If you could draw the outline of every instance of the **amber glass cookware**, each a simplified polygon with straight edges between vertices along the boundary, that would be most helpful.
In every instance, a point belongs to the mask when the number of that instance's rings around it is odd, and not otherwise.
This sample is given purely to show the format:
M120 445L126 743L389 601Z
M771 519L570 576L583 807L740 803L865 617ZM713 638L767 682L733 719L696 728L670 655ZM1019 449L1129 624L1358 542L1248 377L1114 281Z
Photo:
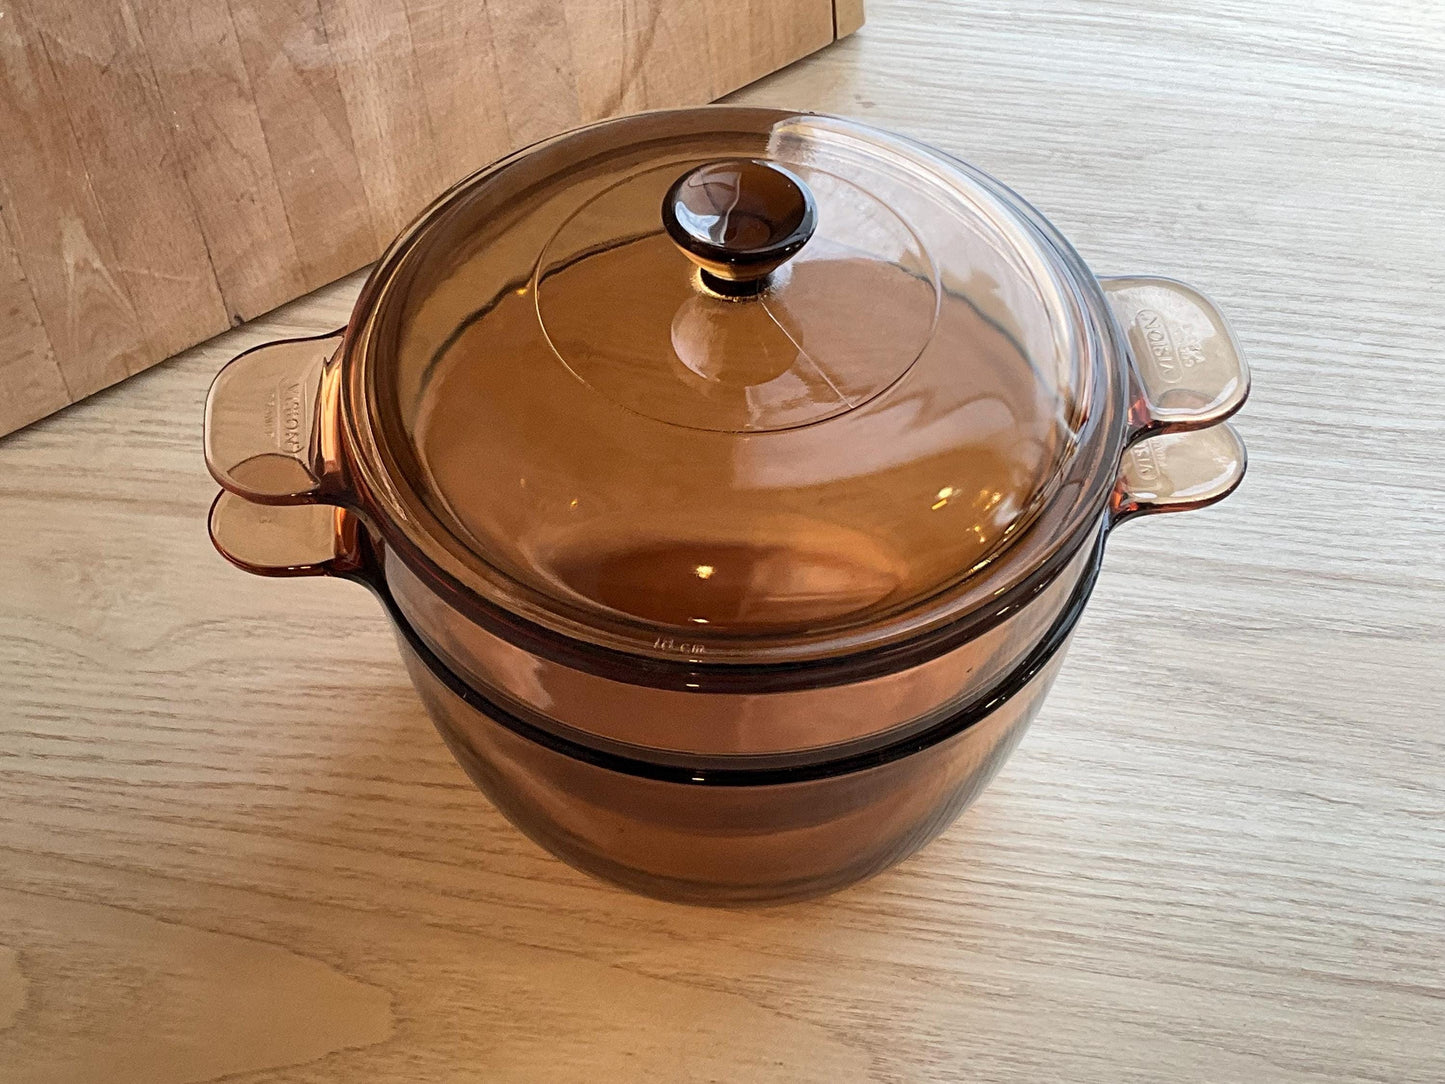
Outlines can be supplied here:
M217 377L206 404L206 462L224 490L211 511L211 538L230 561L260 575L333 575L365 582L389 609L410 674L445 740L498 807L543 845L585 869L646 892L708 903L775 899L825 892L896 862L945 826L991 777L1043 700L1088 595L1108 531L1131 516L1201 507L1229 494L1244 473L1245 450L1225 419L1243 403L1249 382L1231 333L1211 302L1185 285L1152 277L1097 279L1049 223L996 180L918 143L844 119L749 108L711 107L610 120L532 146L464 180L431 205L378 262L342 332L267 345L237 357Z

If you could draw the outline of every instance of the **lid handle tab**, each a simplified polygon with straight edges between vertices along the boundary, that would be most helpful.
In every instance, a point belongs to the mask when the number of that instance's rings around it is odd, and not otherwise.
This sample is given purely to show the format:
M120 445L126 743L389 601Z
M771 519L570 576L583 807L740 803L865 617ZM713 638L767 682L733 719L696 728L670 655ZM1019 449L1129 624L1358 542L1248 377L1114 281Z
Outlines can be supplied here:
M244 352L221 368L207 395L204 426L205 458L211 474L225 489L257 503L277 505L310 503L335 492L339 465L335 437L335 415L338 409L340 366L334 363L344 334L340 331L326 335L268 343Z
M1131 441L1161 433L1180 432L1214 426L1237 411L1247 399L1250 385L1249 373L1231 329L1215 305L1200 292L1184 284L1166 278L1137 276L1100 279L1101 284L1129 345L1133 384L1129 420Z

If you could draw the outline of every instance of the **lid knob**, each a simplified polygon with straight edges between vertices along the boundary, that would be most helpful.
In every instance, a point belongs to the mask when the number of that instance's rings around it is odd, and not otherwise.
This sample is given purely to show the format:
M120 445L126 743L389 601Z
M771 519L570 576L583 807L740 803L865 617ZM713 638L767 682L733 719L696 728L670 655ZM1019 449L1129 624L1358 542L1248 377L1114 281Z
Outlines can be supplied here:
M705 284L718 292L735 296L761 291L773 271L797 253L812 235L818 221L815 200L803 181L787 169L768 162L751 159L731 159L704 164L685 173L669 188L662 205L663 224L672 241L701 269Z

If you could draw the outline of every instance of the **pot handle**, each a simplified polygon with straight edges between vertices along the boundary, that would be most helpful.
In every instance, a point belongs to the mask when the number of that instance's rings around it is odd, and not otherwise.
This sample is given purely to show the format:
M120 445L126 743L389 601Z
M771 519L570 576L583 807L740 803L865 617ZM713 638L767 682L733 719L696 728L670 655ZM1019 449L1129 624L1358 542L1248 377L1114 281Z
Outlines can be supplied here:
M206 463L215 480L228 491L260 504L304 504L336 494L339 489L339 459L335 444L341 368L336 361L343 334L339 331L324 335L269 343L242 353L221 369L209 389L205 410L204 441Z
M1233 333L1215 305L1200 292L1175 280L1155 277L1118 277L1099 280L1128 343L1133 368L1128 422L1132 439L1213 426L1235 413L1248 397L1250 378Z
M1111 526L1141 515L1192 510L1208 506L1228 496L1241 483L1247 468L1247 454L1242 439L1231 425L1222 423L1206 429L1162 434L1140 440L1125 451L1110 506Z
M217 551L234 565L253 574L272 577L331 576L358 579L367 563L360 520L354 513L337 506L318 504L301 507L279 507L254 503L226 490L219 494L211 507L208 524L210 536Z

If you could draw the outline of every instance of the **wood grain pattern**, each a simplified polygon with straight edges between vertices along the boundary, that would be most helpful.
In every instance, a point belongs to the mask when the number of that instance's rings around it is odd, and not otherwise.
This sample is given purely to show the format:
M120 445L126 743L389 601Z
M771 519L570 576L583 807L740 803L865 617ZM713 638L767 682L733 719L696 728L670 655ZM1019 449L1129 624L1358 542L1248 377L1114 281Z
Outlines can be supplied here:
M3 211L7 232L73 401L142 368L146 352L143 334L129 297L110 269L117 263L108 229L85 170L62 98L59 84L38 26L23 3L8 5L7 20L0 20L0 135L7 150L3 174ZM6 396L13 401L30 394L19 389Z
M487 13L502 85L518 88L516 93L507 95L502 104L513 146L522 146L579 123L581 116L565 6L545 0L516 0L504 5L487 5Z
M227 0L143 0L134 6L162 101L171 116L186 181L194 199L202 235L231 322L238 323L264 312L304 291L298 255L290 230L257 105L246 70Z
M864 25L865 19L864 6L862 0L835 0L834 9L834 31L835 37L840 38L853 34Z
M450 185L505 154L513 145L506 118L497 104L507 100L490 23L474 0L412 0L406 8L428 118L435 133L467 132L467 139L443 138L436 142L437 167L444 186Z
M122 0L114 4L16 0L0 18L0 134L6 150L0 193L15 264L50 348L39 349L23 329L0 338L0 435L226 328L352 271L374 257L439 191L510 150L586 121L621 112L701 103L758 78L834 40L831 0L684 0L405 0Z
M859 36L745 92L745 100L845 112L925 138L996 173L1054 218L1098 271L1170 273L1208 291L1230 316L1254 368L1256 393L1239 420L1253 459L1243 488L1217 508L1121 528L1062 675L1032 731L976 807L918 857L872 882L815 904L722 913L647 902L593 882L539 852L492 810L442 748L404 676L382 614L363 591L331 581L263 581L232 570L209 550L203 517L214 488L199 458L198 420L208 380L239 349L341 324L360 283L355 276L0 442L0 1080L17 1081L709 1081L1432 1084L1445 1078L1445 735L1445 480L1436 467L1445 444L1445 260L1441 256L1445 19L1416 5L1060 0L1019 8L877 0ZM278 1007L316 1013L314 1028L278 1021Z
M30 984L14 954L8 974L0 959L0 1014L7 999L26 1020L26 1033L39 1039L48 1031L67 1032L70 1041L23 1047L8 1080L144 1080L153 1084L175 1084L311 1061L341 1049L371 1046L390 1037L394 1023L387 992L295 952L235 935L153 918L122 907L38 899L25 893L0 892L0 924L25 947L23 964L52 978L41 988ZM134 955L121 961L113 954L116 943L134 945Z
M808 54L834 39L832 4L800 6L790 11L785 5L758 3L754 0L723 0L707 5L709 54L714 72L714 85L719 93L742 86L756 78L759 70L773 71L789 62L791 58Z
M0 214L0 430L12 430L61 408L71 400L36 306L30 286L21 269L4 217ZM0 185L0 200L4 199L4 188Z
M62 0L30 0L30 10L42 27L41 41L56 73L64 109L87 180L103 213L115 254L114 277L123 284L146 338L147 356L166 356L193 343L226 321L226 312L172 137L177 124L160 99L136 22L125 5L72 4Z
M304 281L312 285L344 276L372 257L377 238L335 59L318 0L250 0L229 5L275 174L276 183Z
M708 53L708 21L706 8L665 3L661 0L568 0L566 11L573 61L578 66L578 98L582 117L587 120L643 110L648 100L670 100L682 105L703 104L721 93L714 84ZM622 33L609 36L608 29L620 25Z

